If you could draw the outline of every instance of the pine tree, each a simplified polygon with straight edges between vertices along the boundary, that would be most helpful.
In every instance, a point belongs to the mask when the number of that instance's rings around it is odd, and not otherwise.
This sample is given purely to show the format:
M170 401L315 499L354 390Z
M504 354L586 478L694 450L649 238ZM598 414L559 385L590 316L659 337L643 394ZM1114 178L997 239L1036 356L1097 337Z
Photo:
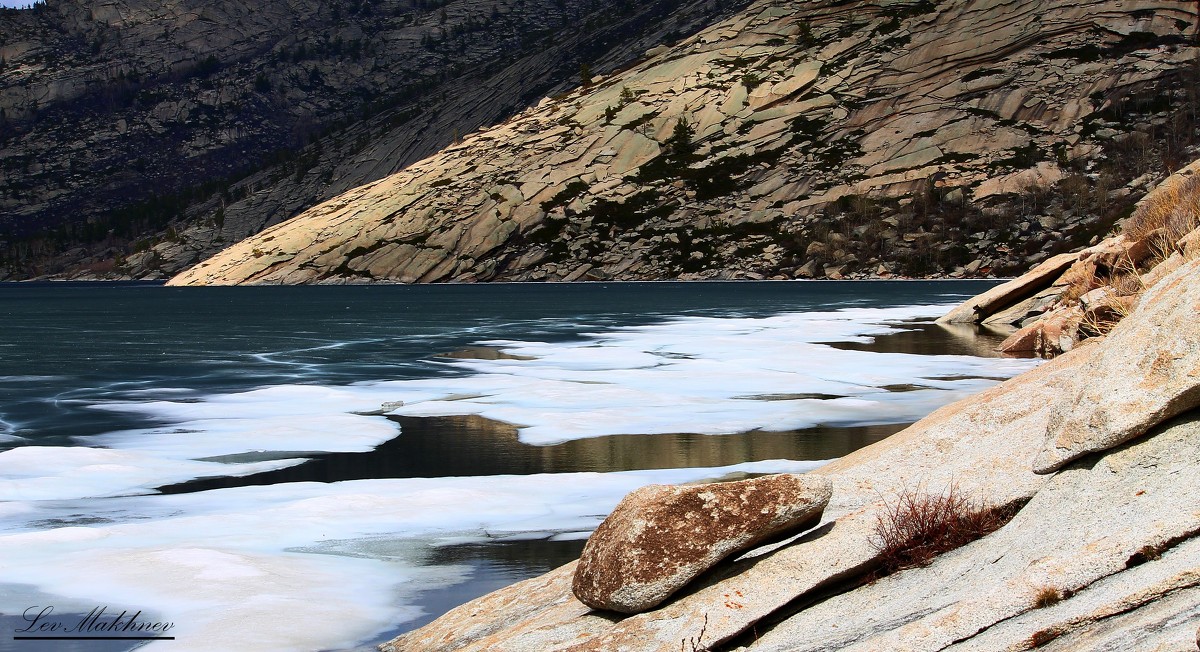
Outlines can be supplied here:
M666 142L667 148L673 158L685 163L694 155L695 145L693 141L694 129L685 116L681 116L677 121L670 136Z

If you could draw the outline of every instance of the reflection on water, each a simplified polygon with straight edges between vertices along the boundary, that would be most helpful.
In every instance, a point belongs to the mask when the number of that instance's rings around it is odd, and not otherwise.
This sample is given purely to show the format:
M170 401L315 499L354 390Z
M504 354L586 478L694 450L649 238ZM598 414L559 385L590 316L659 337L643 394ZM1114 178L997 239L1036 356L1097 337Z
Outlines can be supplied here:
M434 547L430 560L430 564L470 566L469 578L463 583L422 592L421 605L426 613L402 626L382 633L347 652L375 652L378 645L406 632L428 624L444 613L462 604L525 579L546 573L578 558L584 545L584 540L535 540L502 541Z
M757 431L733 435L666 434L609 436L574 440L551 446L533 446L519 442L517 427L476 416L430 417L390 417L401 425L401 435L369 452L323 454L299 466L243 477L210 478L163 487L163 493L179 493L238 486L310 481L325 482L378 478L484 476L489 475L618 471L663 468L713 467L768 459L822 460L840 457L897 432L908 424L895 424L852 427L820 427L795 431L775 432Z
M550 446L532 446L518 441L518 427L473 415L441 417L387 417L401 425L401 435L368 452L321 454L298 466L247 476L202 479L161 488L164 493L180 493L239 486L311 481L324 482L379 478L478 476L516 474L624 471L658 468L713 467L769 459L822 460L840 457L906 428L907 423L848 427L821 427L779 432L755 431L731 435L668 434L608 436L574 440ZM1001 356L994 350L1005 335L970 325L943 325L913 321L903 332L877 336L869 343L832 343L835 348L875 352L939 355ZM490 346L464 347L446 356L492 359L511 356ZM748 397L758 400L792 400L802 396L783 394ZM904 392L923 388L918 385L884 387L889 391ZM803 395L803 398L837 399L826 395Z
M435 355L433 358L461 359L498 360L534 360L535 358L528 356L516 355L507 353L497 348L485 346L473 346Z
M848 342L831 344L835 349L925 355L962 355L982 357L1033 357L1024 355L1002 354L997 349L1010 333L983 326L968 324L940 324L920 322L903 325L910 330L877 336L869 343Z
M0 447L38 445L27 452L68 483L89 481L52 446L91 446L89 436L160 429L178 439L129 442L134 452L193 451L199 456L226 450L179 428L176 415L205 415L215 422L212 432L236 431L231 441L260 427L284 433L288 442L256 453L235 453L218 462L289 458L288 445L311 452L328 439L355 436L338 425L307 424L317 439L288 435L289 424L307 417L293 413L288 402L248 394L235 415L220 413L229 398L254 389L313 396L305 386L339 389L381 381L457 381L476 372L463 359L510 360L518 356L479 343L529 342L619 367L620 361L575 344L595 333L628 333L630 328L669 335L645 348L633 348L628 337L616 353L687 358L730 337L748 332L746 319L803 313L958 302L991 286L991 282L744 283L214 288L42 285L0 286L0 313L9 329L0 361ZM462 484L473 490L505 483L494 475L718 466L769 459L815 460L839 457L890 435L904 425L814 428L787 432L749 432L732 435L618 435L538 447L520 443L515 426L470 416L430 418L394 417L403 433L372 451L352 454L301 453L312 458L293 468L248 477L200 480L165 488L173 494L240 485L407 477L494 476ZM364 554L396 566L397 578L410 572L407 559L387 554L390 546L413 548L412 584L394 597L398 610L419 606L430 615L383 635L381 640L423 623L462 602L575 559L583 542L499 539L447 548L401 528L382 541L353 539L364 522L335 500L316 501L299 511L322 540L304 552L324 553L311 567L338 568L343 554ZM173 541L176 533L156 521L177 518L215 524L216 555L250 546L274 550L267 538L296 516L233 494L44 501L48 517L37 526L114 533L113 542L133 527L102 520L109 510L126 518L145 505L146 531ZM914 322L912 331L840 348L930 354L990 355L994 342ZM788 408L776 401L832 400L839 387L838 382L791 386L764 381L737 392L739 407L762 415ZM232 586L225 578L175 585L147 559L146 571L120 585L122 591L159 591L175 599ZM83 539L31 557L56 569L69 559L81 570L73 594L94 591L87 560L117 552ZM911 359L883 365L885 380L861 382L895 392L917 390L931 373L892 374ZM734 319L696 331L694 351L675 353L672 329L708 318ZM834 323L859 316L812 321L832 340L862 330ZM339 496L356 487L295 486L296 495ZM722 376L699 364L682 380L721 384ZM478 505L447 506L449 522L466 523ZM95 410L113 404L155 404L170 404L171 410ZM332 402L330 412L397 408L369 400L369 407ZM197 542L185 535L165 549L186 557ZM232 515L228 525L203 519L209 504ZM320 577L297 585L342 596ZM423 565L455 565L452 572L418 570ZM822 353L836 366L845 354L825 349ZM287 583L260 583L265 597ZM557 486L552 476L533 479L538 487ZM549 490L528 504L555 503ZM290 486L268 494L290 502ZM741 356L747 349L735 342L724 353ZM173 502L187 506L181 514L159 507ZM363 604L381 604L389 598L363 595ZM112 466L101 474L124 474L132 467ZM224 605L209 605L196 613L219 614ZM272 513L261 525L244 515ZM778 350L788 351L790 334L783 332ZM378 420L383 436L391 436L392 425ZM676 424L674 430L701 430L702 426ZM932 314L904 308L903 315Z

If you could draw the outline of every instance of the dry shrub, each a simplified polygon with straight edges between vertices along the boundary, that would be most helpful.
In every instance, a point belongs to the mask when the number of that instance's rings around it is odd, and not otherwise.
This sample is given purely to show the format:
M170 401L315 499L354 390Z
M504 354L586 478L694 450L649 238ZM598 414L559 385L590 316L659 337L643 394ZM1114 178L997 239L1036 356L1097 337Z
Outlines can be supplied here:
M700 643L705 635L707 627L707 613L705 613L702 628L697 636L681 640L680 652L709 652L711 648ZM691 646L685 648L685 645Z
M1077 301L1093 287L1107 286L1109 294L1100 301L1087 306L1080 302L1084 310L1079 332L1080 339L1107 334L1131 312L1136 303L1136 299L1145 291L1146 285L1135 262L1127 252L1117 260L1106 279L1093 278L1087 286L1069 287L1063 296L1063 300Z
M1122 320L1126 313L1118 311L1111 305L1104 305L1096 309L1086 311L1080 324L1078 336L1080 340L1106 335L1113 330L1118 323Z
M1035 648L1040 647L1056 639L1062 635L1062 631L1052 627L1034 633L1030 638L1028 643L1030 648Z
M1090 290L1095 288L1090 282L1082 281L1069 283L1059 298L1060 303L1065 304L1070 304L1077 301Z
M1034 608L1044 608L1055 605L1060 602L1065 598L1064 594L1054 587L1044 587L1035 595Z
M1163 554L1171 545L1167 542L1145 545L1127 560L1126 566L1130 567L1153 561L1159 560Z
M1139 269L1143 271L1148 271L1166 260L1176 252L1178 242L1186 233L1174 236L1172 231L1167 228L1154 230L1147 238L1148 252Z
M1111 278L1109 284L1117 296L1125 296L1140 295L1145 289L1145 284L1140 274L1122 269Z
M927 565L936 556L964 545L1000 528L1016 514L1016 507L994 507L965 495L952 484L945 493L933 495L920 488L903 488L894 502L886 502L878 515L872 544L878 553L879 567L875 574L875 579L900 570Z
M1165 229L1164 239L1171 246L1188 233L1200 226L1200 174L1172 177L1150 194L1134 213L1126 225L1124 231L1130 238L1140 241L1148 237L1159 228ZM1162 247L1164 243L1155 243L1155 247Z
M1094 260L1079 261L1062 276L1062 280L1066 282L1067 286L1059 297L1060 304L1068 304L1073 303L1088 292L1100 286L1101 281L1097 273L1097 267Z

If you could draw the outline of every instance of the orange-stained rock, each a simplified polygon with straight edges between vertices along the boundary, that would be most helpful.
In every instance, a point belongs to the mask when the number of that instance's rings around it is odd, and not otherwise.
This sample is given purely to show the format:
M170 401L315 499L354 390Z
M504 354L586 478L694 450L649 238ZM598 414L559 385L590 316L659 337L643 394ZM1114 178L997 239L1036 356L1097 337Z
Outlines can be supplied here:
M1165 228L1159 228L1142 238L1129 243L1125 259L1116 261L1116 267L1132 268L1151 257L1155 252L1156 247L1164 246L1163 242L1169 237Z
M1181 251L1186 260L1191 260L1200 257L1200 227L1190 232L1184 236L1176 243L1176 247Z
M1043 335L1041 322L1036 322L1017 331L1004 340L998 347L999 351L1005 353L1037 353L1042 349Z
M781 474L734 482L681 486L649 485L628 494L590 537L574 575L573 590L578 599L591 607L634 614L651 609L724 558L779 535L794 533L817 522L832 493L830 480L816 476Z
M1076 306L1069 306L1049 313L1042 321L1042 330L1043 338L1041 354L1046 355L1054 355L1071 350L1078 340L1078 330L1084 316L1083 308Z
M1086 316L1084 310L1078 306L1065 306L1051 311L1037 321L1013 333L999 345L998 350L1005 353L1034 353L1041 356L1050 357L1072 350L1078 341L1080 327Z
M1064 272L1058 282L1066 288L1082 288L1076 295L1082 294L1095 288L1098 282L1097 278L1098 268L1100 261L1098 256L1089 256L1084 251L1084 256Z

